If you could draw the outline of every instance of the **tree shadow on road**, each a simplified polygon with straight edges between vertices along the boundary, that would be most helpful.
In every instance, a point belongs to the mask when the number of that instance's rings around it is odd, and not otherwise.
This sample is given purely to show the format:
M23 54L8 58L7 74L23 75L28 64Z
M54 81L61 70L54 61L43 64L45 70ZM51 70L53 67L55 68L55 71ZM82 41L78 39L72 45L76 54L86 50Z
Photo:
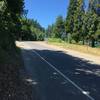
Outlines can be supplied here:
M80 58L72 56L68 54L63 53L65 52L59 51L48 50L44 50L32 49L34 50L29 50L29 52L33 52L35 51L40 55L46 60L56 67L58 69L64 74L68 77L84 90L88 92L89 94L95 98L97 99L95 100L100 100L100 65L94 64L90 61Z

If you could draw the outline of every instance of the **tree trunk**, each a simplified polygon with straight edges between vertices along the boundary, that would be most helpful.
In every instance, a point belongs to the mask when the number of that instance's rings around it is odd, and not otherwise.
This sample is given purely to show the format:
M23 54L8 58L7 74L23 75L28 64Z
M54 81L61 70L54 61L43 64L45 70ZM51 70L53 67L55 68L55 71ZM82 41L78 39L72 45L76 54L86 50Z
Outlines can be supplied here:
M82 44L84 45L85 43L84 39Z
M95 40L96 39L92 38L91 43L91 47L95 47Z
M85 44L85 40L83 36L82 44L84 45Z

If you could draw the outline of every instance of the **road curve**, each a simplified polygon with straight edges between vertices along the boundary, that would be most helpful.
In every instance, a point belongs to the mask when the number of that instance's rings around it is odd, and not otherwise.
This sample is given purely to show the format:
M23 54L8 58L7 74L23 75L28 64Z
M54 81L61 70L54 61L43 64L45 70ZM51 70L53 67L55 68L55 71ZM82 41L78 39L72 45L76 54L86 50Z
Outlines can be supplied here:
M99 65L91 64L87 61L84 60L64 53L64 52L53 49L54 48L47 47L38 43L34 42L20 42L19 44L22 49L22 55L25 67L26 70L30 77L31 78L27 78L26 81L30 82L31 85L36 88L37 93L41 100L100 100L100 86L99 88L100 80L100 67Z

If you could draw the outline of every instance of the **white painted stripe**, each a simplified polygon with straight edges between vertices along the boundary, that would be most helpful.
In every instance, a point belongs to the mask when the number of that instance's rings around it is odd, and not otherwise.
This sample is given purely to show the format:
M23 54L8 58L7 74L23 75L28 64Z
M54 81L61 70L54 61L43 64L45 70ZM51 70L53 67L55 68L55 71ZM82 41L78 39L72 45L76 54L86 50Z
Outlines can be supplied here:
M92 97L85 91L81 88L75 83L66 76L53 65L42 57L41 55L34 50L31 50L38 56L51 67L56 71L63 77L68 81L80 91L83 92L81 93L85 95L91 100L96 100Z

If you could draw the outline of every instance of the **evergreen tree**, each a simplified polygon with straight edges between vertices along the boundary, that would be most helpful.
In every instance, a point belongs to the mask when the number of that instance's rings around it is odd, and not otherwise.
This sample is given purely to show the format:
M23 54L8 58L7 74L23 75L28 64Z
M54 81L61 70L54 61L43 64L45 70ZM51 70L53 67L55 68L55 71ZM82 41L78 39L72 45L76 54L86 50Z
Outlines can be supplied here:
M73 33L74 23L74 18L75 12L77 8L77 0L70 0L69 8L68 9L68 13L66 19L65 27L66 29L66 33L71 33L72 34Z
M52 37L53 33L53 25L49 25L47 29L46 30L46 37Z
M88 26L87 24L88 33L88 37L90 46L94 47L95 45L95 40L96 38L95 33L96 33L99 22L98 21L98 16L95 11L95 1L93 0L89 0L89 6L87 14L88 16L87 15L88 19L88 22L87 20Z
M62 35L65 30L64 21L62 16L58 16L56 19L56 20L53 31L54 35L54 37L61 38Z
M0 12L1 12L0 15L0 23L1 21L0 26L1 26L0 31L0 39L1 37L0 42L0 47L2 47L4 49L11 49L15 47L15 40L14 38L15 34L13 33L19 33L15 31L17 31L17 29L19 29L20 22L19 18L23 10L23 4L24 4L23 0L15 0L17 1L9 0L3 0L1 1L0 2L0 3L3 2L2 5Z
M83 17L85 13L84 8L84 0L77 0L77 6L74 17L74 24L72 36L74 40L78 43L81 38L84 34L82 30L83 22Z
M21 28L22 32L21 34L22 34L20 38L23 40L34 40L32 41L37 40L43 40L44 38L45 29L35 20L33 19L27 19L27 20L24 18L21 19L22 26L22 30Z

